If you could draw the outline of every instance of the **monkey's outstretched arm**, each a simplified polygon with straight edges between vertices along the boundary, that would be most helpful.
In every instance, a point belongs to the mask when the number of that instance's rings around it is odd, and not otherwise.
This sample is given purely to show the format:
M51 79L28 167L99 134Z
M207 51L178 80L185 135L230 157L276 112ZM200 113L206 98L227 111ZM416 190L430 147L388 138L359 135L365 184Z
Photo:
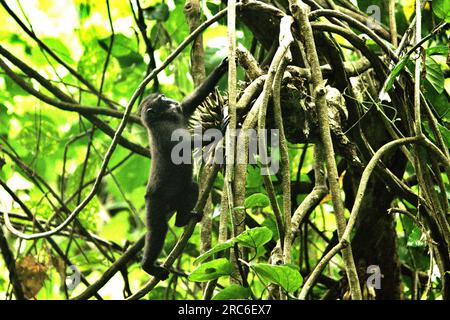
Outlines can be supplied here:
M213 71L204 81L203 83L181 102L181 106L184 113L186 117L190 117L195 110L214 89L214 88L220 79L226 72L228 68L228 60L226 57Z

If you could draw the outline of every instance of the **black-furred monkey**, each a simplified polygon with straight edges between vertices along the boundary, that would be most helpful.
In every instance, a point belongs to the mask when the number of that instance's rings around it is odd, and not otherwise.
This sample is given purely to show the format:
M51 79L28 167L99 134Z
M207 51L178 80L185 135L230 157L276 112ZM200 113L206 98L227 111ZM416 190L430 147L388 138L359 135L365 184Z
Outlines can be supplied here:
M175 225L179 227L186 226L192 217L200 221L202 216L192 211L198 198L198 185L193 181L192 164L177 164L172 161L171 155L173 147L180 142L171 140L172 134L175 130L182 129L188 134L187 128L188 120L197 108L212 91L228 67L228 60L224 59L195 91L188 96L180 103L161 94L152 94L145 98L139 107L141 119L149 134L152 162L150 176L145 197L146 201L147 227L146 241L143 259L141 263L143 270L159 279L163 280L167 278L169 273L167 269L157 265L156 261L163 247L168 227L168 220L173 212L177 211Z

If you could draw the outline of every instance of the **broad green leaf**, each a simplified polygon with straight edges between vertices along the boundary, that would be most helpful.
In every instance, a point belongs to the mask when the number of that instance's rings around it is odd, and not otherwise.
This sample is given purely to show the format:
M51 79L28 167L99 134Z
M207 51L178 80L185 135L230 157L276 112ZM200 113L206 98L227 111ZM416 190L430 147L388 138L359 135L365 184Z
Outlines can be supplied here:
M151 30L150 35L150 39L153 45L154 49L158 49L163 46L171 43L171 37L170 35L162 23L156 23L152 29Z
M250 297L251 293L250 289L237 284L233 284L231 285L226 287L218 293L211 299L214 300L227 300L242 299L246 299Z
M394 82L397 77L401 71L402 71L409 59L409 57L408 55L401 58L401 59L396 65L391 72L388 77L384 88L384 91L387 92L391 89Z
M266 227L259 227L247 230L238 236L216 245L209 250L198 257L193 263L200 263L210 257L216 253L230 248L237 242L243 246L251 248L257 249L272 239L272 231Z
M279 239L278 230L274 215L271 214L270 216L265 218L266 219L262 222L261 226L267 227L270 231L271 230L273 236L272 239L276 241Z
M423 92L425 96L425 97L431 104L436 111L440 118L441 118L446 121L450 121L449 103L447 98L446 95L437 93L429 81L424 81L423 84Z
M221 251L225 250L233 246L235 242L235 239L233 238L221 243L219 243L206 252L199 256L194 262L196 265L196 263L200 263L210 257L214 254Z
M433 11L436 16L440 18L445 20L446 22L450 22L450 1L446 0L434 0L432 3Z
M9 77L4 77L4 82L6 89L7 93L11 96L9 97L20 96L27 96L28 94L28 92L26 91L13 80ZM25 81L29 83L30 85L30 81Z
M439 124L438 123L438 127L440 132L442 136L444 141L448 148L450 148L450 130L443 126Z
M137 65L143 62L143 57L136 51L138 50L136 40L129 38L122 34L117 34L114 36L114 40L111 53L119 62L120 66L123 68L128 67L133 65ZM109 49L111 37L107 37L98 41L100 46L106 51Z
M244 247L255 248L255 249L262 246L268 242L272 239L272 231L266 227L258 227L251 229L247 230L238 236L236 237L236 241Z
M264 263L252 264L252 269L260 276L269 282L280 286L286 291L292 293L299 289L302 282L302 277L299 272L297 267L292 265L273 265Z
M225 275L230 275L233 271L233 266L231 262L224 258L213 260L205 263L196 268L189 276L189 281L202 282L213 280Z
M57 54L63 60L68 63L72 65L73 61L70 50L68 49L64 43L60 39L51 37L47 37L47 38L40 39Z
M434 54L440 55L447 56L448 52L448 46L446 45L437 45L426 49L426 52L427 56L436 55Z
M256 193L249 196L249 197L245 199L245 204L244 204L246 208L263 207L270 205L270 201L267 195L266 195L262 193Z
M169 11L169 7L164 3L160 3L156 5L148 7L144 9L143 8L144 17L149 20L166 21L168 20L170 12Z
M426 61L426 80L428 80L435 90L440 94L444 91L444 85L445 79L443 73L439 64L433 59L427 56Z
M450 148L450 130L446 128L446 127L439 124L437 124L439 130L442 136L444 142L446 146ZM435 143L436 143L436 140L433 133L433 130L431 129L428 121L423 121L423 125L428 137Z
M422 233L420 229L416 226L415 225L413 229L411 232L408 237L407 246L410 247L423 247L425 244L422 238Z
M10 117L8 114L8 108L2 103L0 103L0 135L4 135L6 136L9 130L10 122Z

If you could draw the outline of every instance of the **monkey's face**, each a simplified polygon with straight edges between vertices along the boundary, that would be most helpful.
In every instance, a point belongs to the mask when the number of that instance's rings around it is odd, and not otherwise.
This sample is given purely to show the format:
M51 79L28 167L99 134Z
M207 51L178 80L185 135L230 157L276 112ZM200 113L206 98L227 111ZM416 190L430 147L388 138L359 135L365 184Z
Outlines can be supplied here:
M139 108L142 121L147 125L151 125L155 122L165 120L169 120L176 117L181 111L181 107L178 102L172 99L166 97L162 94L151 94L143 101Z

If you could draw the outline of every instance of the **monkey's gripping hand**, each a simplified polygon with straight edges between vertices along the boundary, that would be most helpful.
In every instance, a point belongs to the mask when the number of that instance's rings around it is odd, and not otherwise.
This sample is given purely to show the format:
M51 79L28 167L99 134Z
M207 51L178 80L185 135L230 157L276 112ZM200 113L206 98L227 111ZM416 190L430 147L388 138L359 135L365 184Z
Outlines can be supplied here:
M177 213L176 217L175 226L178 227L183 227L187 225L191 220L193 220L197 223L201 221L203 217L203 216L202 212L198 212L198 211L193 210L188 214L183 214Z
M228 65L229 67L228 61L228 57L225 57L220 63L217 68L219 70L223 73L226 73L224 72L228 71Z
M151 265L143 263L141 263L141 268L150 275L151 275L158 279L159 280L163 281L167 279L169 275L169 270L166 269L160 266L155 265Z

